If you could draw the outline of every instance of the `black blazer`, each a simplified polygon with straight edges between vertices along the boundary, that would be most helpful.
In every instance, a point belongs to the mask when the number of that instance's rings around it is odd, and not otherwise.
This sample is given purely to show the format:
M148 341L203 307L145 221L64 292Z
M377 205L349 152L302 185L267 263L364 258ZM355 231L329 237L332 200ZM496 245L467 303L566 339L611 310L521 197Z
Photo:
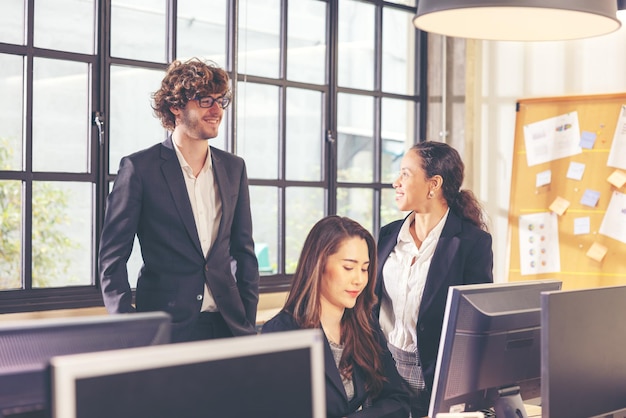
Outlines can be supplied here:
M491 235L467 221L463 220L450 211L435 250L428 273L418 315L417 328L417 345L426 386L432 392L433 382L447 296L449 286L468 284L493 282L493 256ZM379 301L374 313L378 317L380 310L380 301L383 295L383 285L382 268L396 245L398 235L404 220L397 220L383 227L379 233L378 244L378 268L376 290Z
M201 308L206 282L224 319L235 336L254 334L258 297L259 273L252 235L252 225L247 175L244 160L227 152L211 147L212 166L222 205L222 214L216 239L207 256L203 254L180 164L170 137L162 143L123 158L112 190L109 195L99 251L99 268L102 293L106 308L111 313L134 312L126 265L136 233L141 245L143 264L138 277L136 293L136 311L166 311L173 319L173 341L183 340L193 327Z
M357 412L357 408L364 404L368 397L365 388L365 379L362 369L354 364L353 371L353 378L355 394L352 400L348 402L346 393L329 344L325 338L324 350L327 414L328 418L350 417L367 418L407 418L409 414L409 399L408 394L404 388L404 384L396 369L394 361L388 350L383 335L379 334L379 341L383 346L383 357L384 373L388 380L385 384L380 395L372 405ZM299 329L292 316L286 311L282 311L263 325L262 333L289 331Z

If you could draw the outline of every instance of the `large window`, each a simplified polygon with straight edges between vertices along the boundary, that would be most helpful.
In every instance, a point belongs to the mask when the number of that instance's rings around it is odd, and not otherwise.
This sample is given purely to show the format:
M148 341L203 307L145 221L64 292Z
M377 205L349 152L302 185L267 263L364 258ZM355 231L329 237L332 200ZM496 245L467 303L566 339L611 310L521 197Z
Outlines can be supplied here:
M404 151L425 132L424 112L425 38L412 25L416 1L350 0L58 0L52 2L28 0L3 0L0 7L0 313L101 305L96 258L105 202L123 156L163 140L167 134L152 113L150 101L170 60L196 57L215 61L230 72L235 100L211 144L244 157L249 174L256 249L262 276L261 291L286 290L304 239L311 226L324 215L336 213L354 218L376 235L380 226L403 215L395 208L391 184ZM132 283L142 262L137 244L128 264Z

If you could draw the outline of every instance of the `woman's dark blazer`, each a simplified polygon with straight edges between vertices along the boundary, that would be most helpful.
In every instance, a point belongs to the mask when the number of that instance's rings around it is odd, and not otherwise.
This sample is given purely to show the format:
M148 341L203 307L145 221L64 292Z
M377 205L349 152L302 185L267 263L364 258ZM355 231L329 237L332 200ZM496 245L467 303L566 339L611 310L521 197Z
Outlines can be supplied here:
M493 256L491 235L467 221L461 219L454 212L450 211L435 250L428 273L418 316L417 327L417 344L425 382L429 391L432 391L436 363L448 290L449 286L493 282ZM379 303L375 308L375 316L378 317L380 311L380 302L383 292L382 268L397 243L397 238L404 220L397 220L383 227L379 233L378 244L378 267L376 289Z
M380 395L371 406L360 411L355 411L367 400L367 394L365 388L365 378L362 369L355 365L353 369L353 378L355 393L352 400L348 402L345 390L328 342L325 338L324 348L327 418L343 417L374 418L407 418L409 414L409 397L404 388L404 384L396 369L394 361L385 345L383 349L383 358L384 372L387 380ZM261 333L288 331L299 329L292 316L285 311L281 312L264 324ZM384 337L379 333L379 342L384 344Z

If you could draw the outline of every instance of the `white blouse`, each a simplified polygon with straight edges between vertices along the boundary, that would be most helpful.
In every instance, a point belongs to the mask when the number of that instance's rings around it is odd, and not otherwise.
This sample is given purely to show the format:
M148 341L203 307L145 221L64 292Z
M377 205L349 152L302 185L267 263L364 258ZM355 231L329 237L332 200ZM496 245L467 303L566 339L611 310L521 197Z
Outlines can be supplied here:
M380 324L388 342L394 346L408 352L414 352L417 348L417 341L416 328L420 306L428 272L434 252L449 213L449 208L438 224L430 232L424 240L420 248L418 249L410 233L410 227L416 214L411 213L404 222L398 235L396 246L384 262L383 271L383 297L381 303Z

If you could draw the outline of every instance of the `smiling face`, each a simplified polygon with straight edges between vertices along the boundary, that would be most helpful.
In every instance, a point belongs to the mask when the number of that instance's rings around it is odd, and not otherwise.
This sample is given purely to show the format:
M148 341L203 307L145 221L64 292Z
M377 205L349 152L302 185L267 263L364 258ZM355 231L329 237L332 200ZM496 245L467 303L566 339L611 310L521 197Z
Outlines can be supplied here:
M328 257L321 280L320 294L322 310L329 309L342 310L355 307L357 298L366 286L368 282L368 271L370 262L367 242L361 237L351 237L344 240L339 247L337 252Z
M424 212L424 206L428 203L428 195L433 187L433 181L427 178L422 166L422 162L421 158L417 152L410 150L404 156L401 163L400 173L397 179L392 183L395 190L395 200L399 210L404 211L409 211Z
M195 139L204 140L214 138L218 135L219 129L224 111L216 102L209 108L201 108L197 100L190 100L185 107L181 109L177 108L170 109L176 118L176 130L187 137ZM210 97L219 98L223 96L219 94L215 94Z

